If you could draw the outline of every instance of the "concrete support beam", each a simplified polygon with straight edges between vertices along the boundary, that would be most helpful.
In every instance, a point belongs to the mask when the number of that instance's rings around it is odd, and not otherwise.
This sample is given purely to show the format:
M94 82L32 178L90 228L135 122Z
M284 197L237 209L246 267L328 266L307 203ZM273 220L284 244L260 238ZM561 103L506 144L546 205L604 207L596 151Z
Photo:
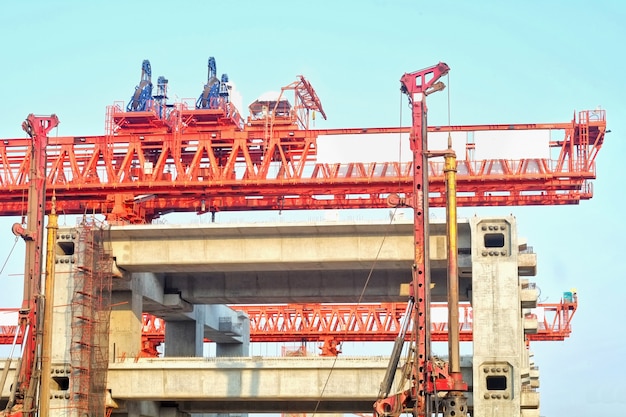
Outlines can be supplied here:
M392 223L382 222L259 224L211 224L188 227L177 225L148 225L116 226L111 229L112 249L119 267L130 273L152 273L158 276L158 285L167 292L180 294L184 301L195 304L224 304L255 303L261 299L264 303L309 302L356 302L354 289L363 289L366 278L369 282L360 302L406 302L406 297L400 294L400 286L411 281L413 227L410 221L398 221ZM446 250L445 223L440 221L430 224L431 281L435 284L430 298L434 301L446 301ZM468 220L459 220L459 254L460 300L470 301L472 263L471 252L472 231ZM534 274L536 262L535 254L529 253L518 266L520 275Z
M227 306L223 305L205 305L196 307L203 307L204 323L204 337L205 337L217 343L234 344L249 343L249 321L246 315Z
M129 360L123 363L111 363L108 378L113 398L127 403L149 399L157 399L177 404L179 410L191 413L244 413L249 411L278 413L285 412L309 413L315 411L320 412L363 413L372 412L372 404L375 399L388 362L387 357L341 357L337 358L313 357L289 357L273 358L247 357L243 358L174 358ZM464 379L472 386L471 361L465 357L462 363Z
M412 255L412 246L404 244L411 237L409 224L386 224L367 223L358 225L345 223L295 224L264 224L233 225L211 224L186 227L171 225L127 226L111 228L112 246L119 267L131 272L151 271L160 272L251 271L273 270L289 268L289 264L300 264L299 269L315 270L325 268L324 264L332 264L337 269L359 269L371 267L370 259L377 259L380 267L404 268Z
M173 225L121 226L111 228L112 246L118 266L130 273L153 273L165 279L160 285L170 291L180 293L183 299L194 304L223 304L254 303L261 299L268 303L297 302L355 302L355 288L363 288L365 280L375 263L376 267L370 277L362 302L405 301L405 297L400 295L400 285L411 280L410 269L413 262L411 222L383 223L364 222L359 224L334 222L330 223L262 224L228 225L216 224L187 227ZM445 299L445 224L434 222L431 226L433 252L433 282L438 282L433 292L433 301ZM471 264L469 253L469 227L466 221L460 224L460 245L468 250L461 254L459 262L461 277L469 277ZM469 279L461 284L461 298L469 300Z
M165 348L165 356L203 356L203 341L206 337L217 344L219 352L226 356L246 356L249 351L249 321L246 316L224 305L207 305L191 304L179 293L167 288L167 283L162 275L147 272L133 273L126 272L125 279L116 283L113 302L114 307L111 319L111 327L120 340L115 340L116 357L136 355L139 351L135 344L140 342L136 317L138 310L158 316L166 321ZM122 341L132 343L125 347Z
M195 305L193 311L184 315L166 313L164 318L171 317L166 321L165 332L165 356L171 357L176 356L203 356L203 342L205 338L215 342L217 347L217 356L231 356L236 357L249 355L250 327L248 316L223 305Z
M363 295L362 302L395 302L406 301L406 297L400 295L401 285L411 280L410 265L406 268L395 270L375 269L371 274L365 270L319 270L285 271L281 270L252 272L248 271L234 272L195 273L191 274L182 273L166 274L167 283L181 293L184 298L199 304L254 304L262 300L266 303L279 303L356 302L360 293L368 279L368 284ZM445 288L445 284L438 287Z
M216 357L247 357L250 353L250 322L248 317L244 314L238 311L237 314L236 321L226 316L219 316L221 326L219 335L229 335L229 329L233 332L239 332L236 336L239 341L229 342L222 339L222 341L216 341Z

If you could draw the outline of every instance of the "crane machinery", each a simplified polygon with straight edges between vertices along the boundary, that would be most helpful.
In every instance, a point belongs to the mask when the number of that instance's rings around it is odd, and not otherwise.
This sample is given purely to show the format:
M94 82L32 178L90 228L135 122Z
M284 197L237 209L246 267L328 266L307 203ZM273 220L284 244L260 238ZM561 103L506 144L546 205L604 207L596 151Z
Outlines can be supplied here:
M388 197L392 192L408 200L412 195L413 162L380 162L322 163L316 161L318 136L340 139L346 135L409 133L408 127L368 127L325 129L311 129L310 120L316 112L325 115L318 96L308 80L300 75L298 80L282 88L279 99L258 99L250 105L250 115L245 122L231 101L216 109L197 109L184 103L176 103L165 120L152 106L143 111L125 111L125 106L115 103L107 108L105 135L55 137L49 144L47 190L56 193L59 212L68 214L103 213L109 221L127 223L149 222L168 212L215 213L221 211L256 210L388 208ZM593 196L591 180L595 178L595 159L603 143L606 127L605 110L587 110L577 113L570 122L453 126L427 126L429 133L466 135L466 157L457 161L457 205L463 206L557 205L576 204ZM549 158L497 159L475 160L475 143L471 139L483 133L511 132L549 132ZM27 191L28 168L23 157L29 145L25 139L6 138L0 144L3 178L0 188L0 211L6 215L20 215L27 207L20 195ZM430 159L425 167L429 173L429 203L431 207L444 207L445 199L443 163ZM290 105L285 96L293 91L293 100Z
M196 109L215 109L220 105L220 101L225 102L229 102L229 88L227 84L228 80L228 76L226 73L222 74L221 79L217 79L216 61L214 57L210 57L208 61L208 71L207 82L204 87L203 91L196 102Z
M130 112L135 111L146 111L149 103L152 98L152 91L153 85L151 79L152 72L151 68L150 61L146 59L142 63L142 70L140 82L135 88L134 93L128 103L126 110Z
M168 80L163 76L159 76L157 80L157 94L153 96L155 103L156 111L158 115L162 120L168 117L168 111L172 106L168 105L167 102L168 97L167 94Z
M250 116L245 122L228 99L225 75L217 81L215 60L209 60L209 79L195 106L177 102L164 113L149 103L155 98L165 105L167 80L160 78L157 96L153 98L150 61L143 60L141 80L127 106L115 104L107 109L107 129L105 135L46 138L50 130L59 123L56 116L44 117L29 116L23 128L31 138L0 140L0 214L17 215L28 209L28 226L15 225L13 231L27 242L24 299L19 315L19 323L24 351L5 416L30 416L36 411L35 398L40 371L43 310L40 282L43 216L52 209L52 195L56 196L58 209L68 214L100 213L110 222L133 223L147 222L173 210L201 213L229 210L268 210L342 208L413 207L414 259L411 289L404 316L374 410L379 415L394 416L409 410L419 417L439 412L435 392L445 392L443 414L461 416L466 414L465 393L467 386L460 376L458 364L459 331L456 300L449 300L449 364L433 360L430 350L431 334L429 289L428 208L447 206L447 225L455 224L456 204L469 206L577 204L593 195L589 180L595 179L595 158L603 143L606 126L604 110L583 111L566 123L453 126L428 126L425 97L444 88L440 80L450 69L444 63L402 76L401 85L412 106L412 127L324 129L310 129L309 120L317 112L326 117L314 88L303 76L282 89L279 98L259 99L250 106ZM467 141L465 160L458 160L451 150L433 152L427 148L426 136L430 132L455 133L512 131L547 130L562 133L562 137L551 137L548 145L556 154L555 158L495 159L480 161L473 160L474 143ZM411 162L329 164L316 162L317 137L408 132L413 158ZM410 339L413 358L407 363L411 388L398 394L391 393L392 379L404 341ZM448 269L449 293L454 293L454 249L451 245ZM286 91L294 91L294 103L288 103L282 96ZM454 246L455 230L449 230L448 243ZM218 106L211 106L214 96L225 100ZM27 203L19 195L28 189L29 197ZM444 163L429 159L444 156ZM21 410L12 407L20 401Z

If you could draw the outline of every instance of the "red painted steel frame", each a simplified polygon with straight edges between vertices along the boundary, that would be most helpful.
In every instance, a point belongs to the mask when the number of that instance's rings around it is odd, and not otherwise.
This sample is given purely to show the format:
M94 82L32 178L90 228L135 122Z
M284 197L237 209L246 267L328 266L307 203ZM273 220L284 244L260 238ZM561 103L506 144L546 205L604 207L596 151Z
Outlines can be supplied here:
M315 162L317 139L320 135L337 135L336 141L349 134L408 132L409 128L369 128L310 130L300 129L297 121L272 119L268 129L268 121L253 119L244 124L225 110L188 110L180 104L172 114L170 124L148 122L115 106L108 111L109 129L105 136L51 137L47 149L47 194L56 193L59 211L66 214L105 213L110 221L142 222L172 211L202 212L236 210L260 210L388 207L388 195L395 192L411 202L413 167L410 162L324 164ZM563 135L557 140L551 140L549 147L559 152L555 159L481 160L458 161L458 202L459 206L536 205L575 204L592 196L591 180L595 178L595 158L603 142L606 125L604 110L580 112L577 120L567 123L453 126L430 127L428 131L453 132L553 130ZM20 215L25 212L30 152L29 139L2 139L0 143L0 215ZM429 179L429 203L432 208L445 206L443 163L435 160L426 163ZM468 153L471 157L473 144L468 143Z
M275 305L231 305L231 309L244 312L250 318L250 336L252 342L285 342L318 341L333 338L342 341L366 341L393 342L398 332L402 318L406 309L406 303L354 304L297 304ZM572 333L571 322L576 311L577 303L563 302L559 303L543 303L538 305L538 309L544 312L543 319L539 319L538 333L526 335L529 341L563 341ZM156 346L164 341L165 320L148 314L143 313L143 340ZM468 342L472 340L472 314L470 304L462 304L460 308L460 341ZM437 342L447 342L447 323L443 321L431 321L431 340ZM0 326L0 344L11 344L18 326L13 325ZM430 311L443 310L448 307L443 304L433 304ZM0 309L0 313L5 312L17 312L17 309ZM434 316L446 316L435 312Z
M407 94L412 108L412 125L409 137L409 141L413 157L413 172L412 205L414 216L414 250L415 256L412 276L411 291L415 301L412 335L416 350L415 358L409 378L412 385L406 393L411 399L406 403L402 402L403 408L410 407L414 409L414 414L419 417L424 416L428 413L428 400L430 393L428 389L431 373L426 363L430 360L430 277L428 241L429 180L428 159L426 95L441 90L444 86L438 80L449 72L449 67L443 62L435 66L403 75L401 82L403 92Z
M21 126L30 137L28 141L30 151L24 163L28 168L28 176L26 181L28 185L27 218L26 228L16 223L13 227L13 232L24 239L26 244L23 295L22 305L19 311L19 324L23 333L28 330L26 340L22 340L23 348L22 361L19 372L17 391L23 402L23 416L29 416L34 415L35 396L38 386L37 362L40 354L42 333L41 332L43 312L40 308L41 300L42 249L44 245L44 227L46 183L46 165L47 161L46 150L49 132L58 124L57 116L37 116L30 114Z

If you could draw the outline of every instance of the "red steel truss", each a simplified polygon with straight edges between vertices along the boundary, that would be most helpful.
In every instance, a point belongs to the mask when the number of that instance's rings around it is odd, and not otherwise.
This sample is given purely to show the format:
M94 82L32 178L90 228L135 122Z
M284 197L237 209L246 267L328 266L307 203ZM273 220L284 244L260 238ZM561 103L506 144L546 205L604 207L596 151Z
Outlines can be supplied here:
M331 337L344 341L393 341L397 337L401 321L406 311L406 303L352 304L299 304L256 306L231 306L231 308L245 312L251 320L251 342L281 342L311 340L322 340ZM577 302L562 302L550 304L539 304L536 311L543 314L543 319L539 318L538 333L527 335L530 341L564 340L571 334L571 321L577 307ZM433 341L447 341L447 304L431 304L431 337ZM470 304L461 304L460 309L460 331L462 341L472 341L472 313ZM164 327L162 321L157 327ZM155 329L148 324L147 329Z
M383 303L379 304L297 304L275 305L232 305L231 308L246 313L250 319L251 342L282 342L321 341L331 338L342 341L393 341L397 336L401 320L406 310L406 303ZM562 341L571 334L571 322L577 308L577 301L561 303L540 303L535 311L538 317L538 332L527 336L528 341ZM150 314L143 314L143 333L144 345L157 346L164 341L165 321ZM433 341L447 341L446 304L432 304L431 337ZM472 312L469 304L461 304L460 309L460 341L472 341ZM18 326L0 326L0 344L11 344ZM18 309L0 309L0 312L16 312Z
M322 115L321 105L310 85L296 82L291 88L296 91L296 99L305 102L281 111L279 106L268 112L250 106L251 115L245 121L230 102L215 109L196 109L183 102L175 104L164 119L154 107L141 112L125 112L119 103L107 109L107 133L101 136L50 137L47 149L47 195L56 194L58 211L68 214L105 213L109 221L142 222L171 211L206 212L233 210L260 210L388 207L387 199L392 192L411 202L413 171L412 162L324 164L315 162L318 136L335 135L340 142L343 135L393 133L408 133L410 127L307 130L296 111L318 110ZM595 158L603 142L606 129L605 111L581 111L570 123L451 126L428 127L430 132L466 132L468 138L481 131L551 131L550 158L479 160L472 159L474 144L468 141L466 159L458 161L458 204L464 206L575 204L592 196L590 180L595 179ZM25 212L30 150L30 139L0 139L0 214L5 215L20 215ZM429 160L429 205L436 207L445 205L443 162Z

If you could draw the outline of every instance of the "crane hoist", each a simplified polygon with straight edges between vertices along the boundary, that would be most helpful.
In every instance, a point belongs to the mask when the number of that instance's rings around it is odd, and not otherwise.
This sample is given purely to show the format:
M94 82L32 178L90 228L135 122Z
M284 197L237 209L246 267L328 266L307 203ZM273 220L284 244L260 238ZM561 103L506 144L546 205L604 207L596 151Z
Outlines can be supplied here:
M460 365L459 342L458 292L456 196L456 159L449 136L447 151L428 151L427 146L427 117L426 96L444 89L445 85L439 80L449 72L448 65L441 62L434 66L403 75L401 79L401 91L407 95L412 109L412 124L409 139L413 157L413 201L407 201L392 193L388 200L391 206L412 206L414 214L414 260L409 299L404 321L394 345L387 370L379 391L378 399L374 404L375 413L379 416L395 416L411 411L415 416L424 417L443 412L444 416L467 416L467 400L464 393L468 386L462 379ZM428 220L428 157L444 157L444 171L446 175L446 212L448 251L448 298L449 364L431 357L430 334L430 282ZM412 331L408 359L404 366L403 375L411 384L409 389L392 395L391 390L405 339L412 319ZM437 393L445 393L440 411Z
M152 72L150 63L147 59L142 62L142 70L140 82L136 87L133 95L130 100L126 108L127 111L146 111L150 100L152 100L152 91L153 85L151 81Z
M222 74L221 79L217 79L216 61L214 57L210 57L208 61L208 71L207 82L204 87L203 91L196 102L196 109L213 109L218 108L220 102L229 102L229 97L228 76L226 73Z

